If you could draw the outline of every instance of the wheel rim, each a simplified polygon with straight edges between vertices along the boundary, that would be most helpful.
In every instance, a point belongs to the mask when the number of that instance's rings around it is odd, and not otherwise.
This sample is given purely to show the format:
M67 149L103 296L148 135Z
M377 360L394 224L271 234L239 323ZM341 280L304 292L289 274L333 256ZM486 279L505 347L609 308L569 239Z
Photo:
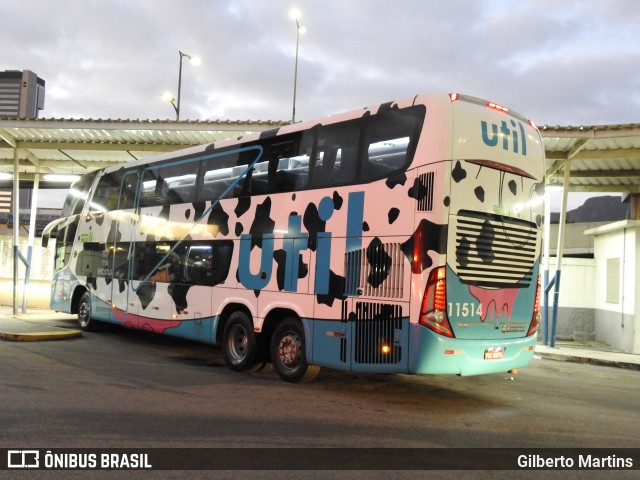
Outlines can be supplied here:
M88 302L84 301L80 303L78 313L78 317L80 325L84 327L88 324L89 320L89 307Z
M234 325L231 329L228 339L227 347L231 358L234 362L242 361L246 356L249 339L246 331L241 325Z
M278 347L278 355L282 364L288 368L292 369L300 364L302 349L302 344L299 336L293 332L289 332L281 338Z

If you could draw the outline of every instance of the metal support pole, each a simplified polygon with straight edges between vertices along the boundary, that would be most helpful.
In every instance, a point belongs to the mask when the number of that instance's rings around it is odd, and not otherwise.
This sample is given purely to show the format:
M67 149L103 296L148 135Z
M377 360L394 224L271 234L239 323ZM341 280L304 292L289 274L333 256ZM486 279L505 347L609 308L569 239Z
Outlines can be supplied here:
M180 112L181 92L181 84L182 72L183 56L189 56L183 53L184 52L179 51L179 72L178 85L177 102L177 106L175 107L176 113L176 121L179 121Z
M563 192L558 236L557 257L557 262L555 278L554 300L553 315L551 329L550 346L555 347L555 339L557 323L557 317L560 283L560 279L562 267L564 240L565 233L566 215L571 164L569 160L565 160L564 165Z
M300 32L300 26L296 18L296 26L297 30L296 41L295 64L294 71L294 75L293 98L292 119L291 123L294 124L295 122L296 99L297 87L298 63L299 44Z
M542 317L542 337L545 345L549 345L549 314L548 316L549 298L548 292L549 278L550 248L551 228L551 194L547 187L545 191L544 238L543 267L543 287L544 291Z
M27 304L29 289L32 258L35 233L36 229L37 209L39 189L39 179L40 175L36 172L34 179L33 191L31 205L28 241L28 248L27 253L25 277L22 302L22 313L26 313L27 309Z
M19 160L18 149L14 147L14 160L13 183L13 257L13 313L15 316L18 312L18 279L19 271L18 267L19 263L19 197Z

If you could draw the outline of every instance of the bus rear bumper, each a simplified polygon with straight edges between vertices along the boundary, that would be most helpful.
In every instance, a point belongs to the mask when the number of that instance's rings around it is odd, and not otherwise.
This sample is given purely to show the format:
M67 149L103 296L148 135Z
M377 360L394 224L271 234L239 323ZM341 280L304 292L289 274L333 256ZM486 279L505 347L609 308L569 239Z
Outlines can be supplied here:
M409 360L409 372L416 374L454 374L463 376L507 372L512 369L524 367L529 364L534 353L536 341L536 335L522 338L511 339L479 340L463 340L441 336L421 325L412 324L410 338L412 355ZM502 358L488 358L501 356Z

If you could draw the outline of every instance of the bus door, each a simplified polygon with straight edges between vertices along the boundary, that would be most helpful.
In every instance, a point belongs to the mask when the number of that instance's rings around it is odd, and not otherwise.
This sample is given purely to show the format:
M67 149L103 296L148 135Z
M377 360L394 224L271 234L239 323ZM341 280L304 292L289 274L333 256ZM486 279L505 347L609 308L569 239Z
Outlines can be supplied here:
M111 285L111 297L112 309L115 322L130 327L136 327L137 308L135 302L131 301L132 287L132 278L134 251L135 228L137 216L136 201L136 194L139 175L138 170L125 172L122 180L119 200L117 221L110 236L112 243L110 247L113 253L113 277Z
M164 329L175 324L179 316L173 299L175 284L179 269L179 263L176 259L176 253L172 250L173 242L163 241L141 241L133 244L133 266L129 291L129 312L136 328L164 334Z

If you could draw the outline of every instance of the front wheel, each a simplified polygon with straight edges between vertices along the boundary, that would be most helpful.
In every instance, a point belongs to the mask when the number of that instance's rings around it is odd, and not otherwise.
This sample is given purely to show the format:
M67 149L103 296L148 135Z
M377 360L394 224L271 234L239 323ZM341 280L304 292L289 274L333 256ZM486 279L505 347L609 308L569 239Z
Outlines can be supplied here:
M84 292L81 297L78 307L78 323L81 330L89 332L97 330L97 321L91 318L90 296L89 292Z
M305 337L303 325L297 319L291 318L285 318L275 329L272 337L271 346L271 359L278 376L283 380L291 383L308 382L314 379L321 368L315 365L309 365L306 358Z

